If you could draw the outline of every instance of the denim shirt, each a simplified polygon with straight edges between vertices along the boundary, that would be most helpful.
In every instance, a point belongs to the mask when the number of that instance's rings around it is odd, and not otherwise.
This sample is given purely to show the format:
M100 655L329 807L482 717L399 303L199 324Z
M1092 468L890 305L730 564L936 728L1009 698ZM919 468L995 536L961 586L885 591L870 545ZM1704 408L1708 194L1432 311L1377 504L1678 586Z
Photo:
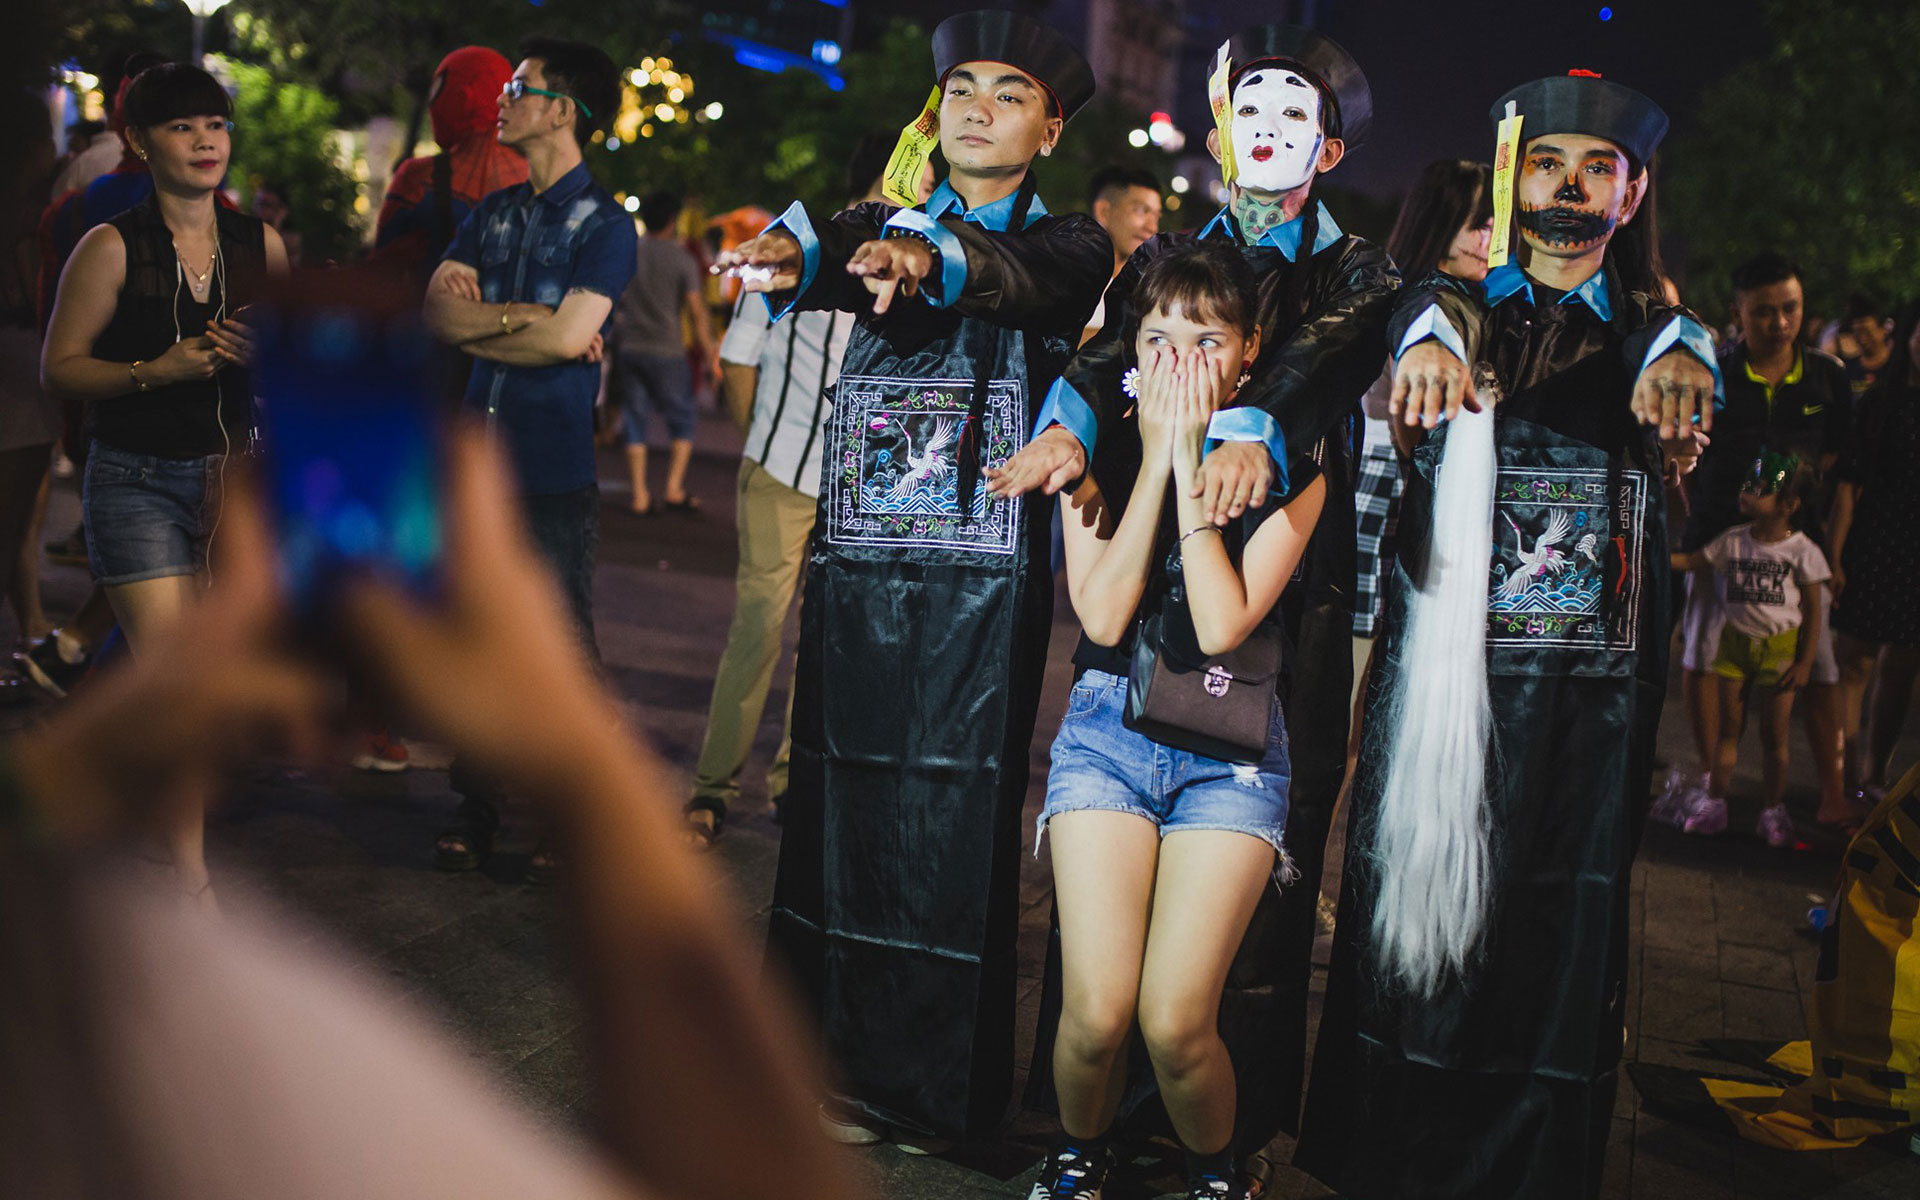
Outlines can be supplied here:
M638 242L633 221L580 164L537 196L528 182L488 194L462 222L445 257L476 269L482 299L488 303L523 302L558 308L567 293L584 289L617 301L636 271ZM534 368L475 360L464 397L467 408L482 413L508 444L523 495L544 495L578 491L595 483L593 412L600 376L599 366L576 361ZM612 320L611 309L600 333L605 337Z

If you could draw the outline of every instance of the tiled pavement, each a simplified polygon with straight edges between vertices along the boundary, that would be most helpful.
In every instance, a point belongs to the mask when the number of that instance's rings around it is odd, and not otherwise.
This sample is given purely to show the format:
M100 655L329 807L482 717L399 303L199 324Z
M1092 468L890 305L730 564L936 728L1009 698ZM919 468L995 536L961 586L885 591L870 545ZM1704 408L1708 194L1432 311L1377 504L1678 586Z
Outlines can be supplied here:
M244 781L211 830L214 866L228 904L257 893L304 914L363 953L400 988L439 1010L455 1033L533 1106L563 1122L578 1123L591 1102L578 1048L579 1016L567 987L550 893L518 882L519 860L504 856L486 873L451 878L431 871L429 846L450 802L444 770L422 769L395 776L263 771ZM1655 827L1634 872L1628 1059L1694 1067L1699 1038L1792 1039L1800 1036L1815 958L1805 910L1832 883L1838 848L1828 838L1806 853L1775 852L1748 835L1703 842ZM613 683L669 761L688 769L699 747L710 678L730 617L732 472L726 429L710 416L703 422L692 482L708 506L703 517L636 518L625 512L623 483L605 486L597 602L600 641ZM1641 1199L1920 1197L1920 1158L1887 1147L1800 1155L1772 1151L1643 1112L1631 1084L1624 1081L1615 1117L1605 1195ZM944 1158L913 1158L889 1148L864 1153L883 1196L965 1198L1024 1195L1048 1123L1030 1115L1015 1117L1005 1139ZM715 860L733 881L759 937L771 892L778 831L760 811L764 785L749 775L748 798L717 847ZM1023 868L1022 1031L1031 1040L1048 898L1045 856ZM1048 739L1063 706L1072 628L1064 610L1056 632L1033 758L1032 807L1041 797ZM56 611L76 601L84 582L76 570L53 568L46 583ZM1324 1196L1325 1189L1282 1166L1274 1184L1276 1197ZM756 769L771 756L783 694L775 691L757 748ZM48 528L63 531L75 510L70 491L56 494ZM1790 801L1804 812L1813 798L1799 771ZM1684 732L1670 714L1662 744L1682 747ZM1735 806L1736 832L1752 821L1752 806ZM1173 1177L1161 1169L1147 1183L1171 1187ZM602 478L621 476L610 458Z

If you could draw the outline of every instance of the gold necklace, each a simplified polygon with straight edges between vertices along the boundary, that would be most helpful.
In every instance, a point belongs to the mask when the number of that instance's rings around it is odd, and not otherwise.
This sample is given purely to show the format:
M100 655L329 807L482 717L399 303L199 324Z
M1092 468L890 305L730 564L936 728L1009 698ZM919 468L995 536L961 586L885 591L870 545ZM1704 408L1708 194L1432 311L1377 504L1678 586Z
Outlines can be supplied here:
M217 260L217 252L209 261L209 265L206 271L202 272L196 271L185 261L176 248L176 257L189 277L191 286L197 291L202 291L206 289L215 264Z
M194 292L203 292L207 289L210 278L219 260L219 252L217 228L216 224L213 237L214 247L207 270L203 272L197 272L186 261L177 244L174 245L177 260L183 270L190 278L190 286Z

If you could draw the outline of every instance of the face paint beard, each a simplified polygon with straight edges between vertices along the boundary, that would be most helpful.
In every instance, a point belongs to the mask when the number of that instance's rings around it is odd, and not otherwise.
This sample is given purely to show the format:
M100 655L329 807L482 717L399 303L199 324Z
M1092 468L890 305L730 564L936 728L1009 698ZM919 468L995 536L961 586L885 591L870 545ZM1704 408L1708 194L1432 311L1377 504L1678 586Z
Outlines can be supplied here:
M1249 72L1233 89L1231 136L1238 184L1256 191L1276 193L1293 191L1312 177L1324 139L1321 129L1321 98L1317 89L1300 74L1283 66Z
M1518 214L1518 224L1529 239L1549 249L1559 251L1584 251L1603 243L1612 235L1617 223L1613 217L1563 205L1531 207L1522 204Z

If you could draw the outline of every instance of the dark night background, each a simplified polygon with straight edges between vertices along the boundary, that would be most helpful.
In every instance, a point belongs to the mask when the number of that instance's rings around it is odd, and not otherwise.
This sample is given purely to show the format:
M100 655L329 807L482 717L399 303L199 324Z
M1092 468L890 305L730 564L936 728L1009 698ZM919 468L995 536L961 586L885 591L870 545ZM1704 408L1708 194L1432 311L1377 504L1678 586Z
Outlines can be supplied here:
M1592 70L1646 93L1666 110L1674 122L1673 135L1687 134L1702 90L1741 61L1759 56L1770 44L1756 3L1747 0L1616 0L1609 20L1600 20L1601 4L1584 0L1549 0L1528 4L1470 0L1423 3L1416 0L1323 0L1309 6L1317 27L1347 48L1363 66L1375 93L1376 117L1371 142L1328 177L1330 181L1382 198L1395 197L1425 162L1438 156L1490 159L1493 138L1486 115L1494 100L1516 84L1577 68ZM1215 2L1196 5L1242 18L1250 16L1247 6Z

